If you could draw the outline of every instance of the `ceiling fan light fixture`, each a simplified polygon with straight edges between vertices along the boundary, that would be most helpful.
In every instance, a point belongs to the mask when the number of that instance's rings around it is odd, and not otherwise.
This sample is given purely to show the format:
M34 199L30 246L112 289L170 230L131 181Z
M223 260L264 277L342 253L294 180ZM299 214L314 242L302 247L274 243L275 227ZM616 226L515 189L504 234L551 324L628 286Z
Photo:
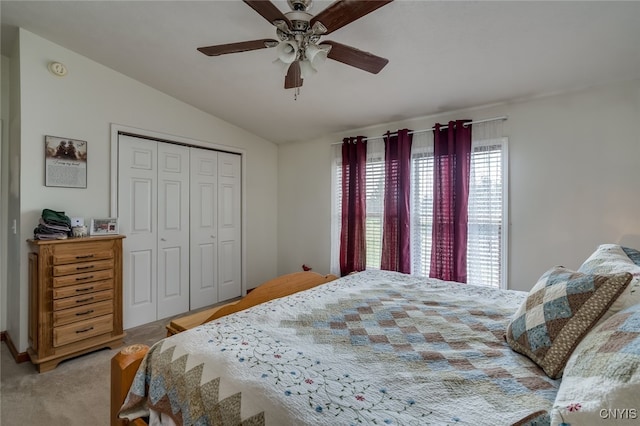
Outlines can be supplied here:
M290 64L296 60L298 56L298 47L297 43L290 41L283 41L278 44L277 49L278 55L278 59L286 64Z
M317 73L317 71L313 66L309 60L303 60L301 61L300 62L300 66L301 76L303 80Z
M326 61L329 52L332 46L328 45L323 45L309 44L305 50L305 56L315 70L316 68Z

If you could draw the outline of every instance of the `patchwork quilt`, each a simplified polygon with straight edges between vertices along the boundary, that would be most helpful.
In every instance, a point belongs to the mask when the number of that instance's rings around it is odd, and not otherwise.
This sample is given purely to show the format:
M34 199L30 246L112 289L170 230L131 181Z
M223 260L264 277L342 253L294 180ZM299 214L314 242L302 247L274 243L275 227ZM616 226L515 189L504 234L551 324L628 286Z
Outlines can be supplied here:
M511 350L504 338L506 325L526 296L526 292L508 291L417 277L386 271L364 271L294 295L268 302L165 339L153 346L141 364L120 415L131 418L146 415L150 409L169 417L178 425L240 424L245 425L339 425L377 424L404 425L480 425L547 424L560 381L548 378L530 359Z

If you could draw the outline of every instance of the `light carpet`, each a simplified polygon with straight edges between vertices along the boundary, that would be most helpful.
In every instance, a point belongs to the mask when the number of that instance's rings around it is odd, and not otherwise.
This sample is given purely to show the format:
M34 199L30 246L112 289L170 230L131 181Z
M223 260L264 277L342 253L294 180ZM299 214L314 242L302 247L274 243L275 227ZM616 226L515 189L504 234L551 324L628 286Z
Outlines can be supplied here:
M109 425L110 405L110 360L121 348L111 350L107 349L101 350L62 362L54 370L39 374L30 362L16 364L5 343L0 345L1 358L0 373L0 425L4 426L25 425L69 426L80 425ZM171 319L164 319L126 330L125 346L136 343L151 345L166 336L166 325Z

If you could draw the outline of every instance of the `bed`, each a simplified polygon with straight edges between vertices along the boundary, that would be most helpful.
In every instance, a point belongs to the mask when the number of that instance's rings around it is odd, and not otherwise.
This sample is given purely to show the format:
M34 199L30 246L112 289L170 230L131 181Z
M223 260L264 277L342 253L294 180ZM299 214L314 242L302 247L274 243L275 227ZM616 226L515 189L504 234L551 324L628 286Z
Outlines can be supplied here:
M132 380L125 379L115 401L127 394L118 418L153 424L331 425L382 424L422 425L431 424L517 425L561 423L573 414L572 404L589 409L588 401L577 402L565 394L562 407L556 401L564 379L549 373L549 356L541 360L518 345L516 318L531 300L531 293L454 283L385 271L364 271L303 291L257 305L166 338L127 362ZM572 362L569 356L598 323L632 280L632 273L621 274L597 284L596 292L609 286L614 294L571 349L564 362ZM640 382L640 367L622 378L625 384ZM557 280L566 271L555 269L541 278ZM616 314L630 315L624 306L617 306ZM541 287L552 288L547 280Z

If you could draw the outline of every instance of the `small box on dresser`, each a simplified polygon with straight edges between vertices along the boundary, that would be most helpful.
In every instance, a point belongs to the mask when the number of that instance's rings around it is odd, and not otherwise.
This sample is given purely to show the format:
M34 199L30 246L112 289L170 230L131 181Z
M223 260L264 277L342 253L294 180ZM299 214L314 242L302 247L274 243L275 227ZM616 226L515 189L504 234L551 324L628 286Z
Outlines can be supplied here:
M110 235L84 238L71 238L64 240L28 240L31 250L29 257L29 356L39 372L51 370L64 360L102 348L114 348L122 345L124 336L122 314L122 235Z

